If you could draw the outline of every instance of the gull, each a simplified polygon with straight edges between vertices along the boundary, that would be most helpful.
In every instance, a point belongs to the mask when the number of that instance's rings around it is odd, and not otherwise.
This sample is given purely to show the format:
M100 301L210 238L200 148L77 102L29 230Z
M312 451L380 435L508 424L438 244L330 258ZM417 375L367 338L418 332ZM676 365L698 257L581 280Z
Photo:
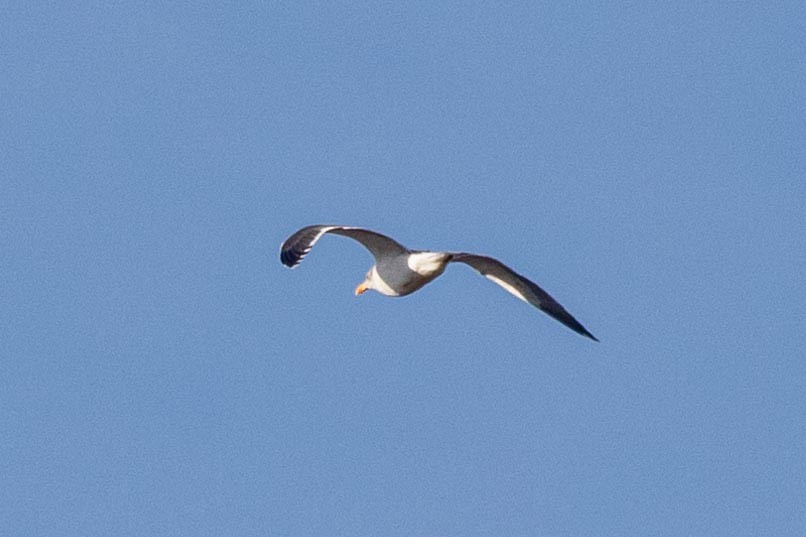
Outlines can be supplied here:
M290 268L296 267L309 252L318 240L326 234L334 234L348 237L362 244L375 257L375 263L368 271L365 278L355 289L356 297L370 289L391 297L406 296L418 290L441 275L450 263L462 263L471 267L518 298L534 306L581 335L599 341L549 294L536 284L492 257L462 252L449 252L410 250L388 236L363 228L332 225L310 225L298 230L282 243L280 251L281 263Z

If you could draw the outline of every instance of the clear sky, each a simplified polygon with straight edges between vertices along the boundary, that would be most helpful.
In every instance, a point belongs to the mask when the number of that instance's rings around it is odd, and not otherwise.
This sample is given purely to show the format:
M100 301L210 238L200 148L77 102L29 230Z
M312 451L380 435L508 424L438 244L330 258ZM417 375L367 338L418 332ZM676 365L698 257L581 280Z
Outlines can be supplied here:
M0 530L8 536L210 535L345 536L587 536L803 535L806 527L806 10L802 2L572 3L512 5L462 2L238 3L208 7L176 3L14 2L4 6L0 20ZM602 341L586 340L461 265L411 297L352 296L373 260L359 244L327 235L294 272L279 264L279 243L298 228L313 223L360 225L384 232L413 248L459 250L494 255L543 286Z

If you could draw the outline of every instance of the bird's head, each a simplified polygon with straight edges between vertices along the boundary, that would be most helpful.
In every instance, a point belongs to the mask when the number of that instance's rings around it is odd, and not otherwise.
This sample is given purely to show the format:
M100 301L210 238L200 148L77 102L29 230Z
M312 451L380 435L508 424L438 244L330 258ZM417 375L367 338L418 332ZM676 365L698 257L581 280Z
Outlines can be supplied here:
M355 291L355 295L358 296L364 293L368 290L373 288L372 284L373 280L375 267L373 266L367 273L364 280L356 287Z

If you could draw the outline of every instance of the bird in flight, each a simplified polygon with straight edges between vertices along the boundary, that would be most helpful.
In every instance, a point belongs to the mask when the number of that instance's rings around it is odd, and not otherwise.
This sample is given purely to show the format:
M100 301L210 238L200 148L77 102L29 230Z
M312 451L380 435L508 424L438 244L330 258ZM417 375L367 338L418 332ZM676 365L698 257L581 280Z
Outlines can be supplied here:
M389 237L368 229L330 225L312 225L301 228L282 243L280 253L281 263L290 268L297 266L322 236L329 233L345 236L358 241L375 257L375 263L355 290L357 296L369 290L374 290L386 296L397 297L413 293L442 274L449 263L462 263L468 265L518 298L536 307L576 332L593 340L599 341L551 296L539 286L492 257L460 252L445 252L410 250Z

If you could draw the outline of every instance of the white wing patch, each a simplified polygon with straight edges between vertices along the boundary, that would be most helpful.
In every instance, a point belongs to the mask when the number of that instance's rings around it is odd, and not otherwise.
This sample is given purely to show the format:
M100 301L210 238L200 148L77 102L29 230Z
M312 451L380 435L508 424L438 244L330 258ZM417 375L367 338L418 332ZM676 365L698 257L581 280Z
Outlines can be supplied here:
M444 271L449 254L440 252L417 252L409 255L407 259L407 264L410 270L424 276L428 276L440 273Z
M491 274L485 274L485 277L497 284L506 290L510 293L529 304L529 300L524 296L522 292L510 284Z

